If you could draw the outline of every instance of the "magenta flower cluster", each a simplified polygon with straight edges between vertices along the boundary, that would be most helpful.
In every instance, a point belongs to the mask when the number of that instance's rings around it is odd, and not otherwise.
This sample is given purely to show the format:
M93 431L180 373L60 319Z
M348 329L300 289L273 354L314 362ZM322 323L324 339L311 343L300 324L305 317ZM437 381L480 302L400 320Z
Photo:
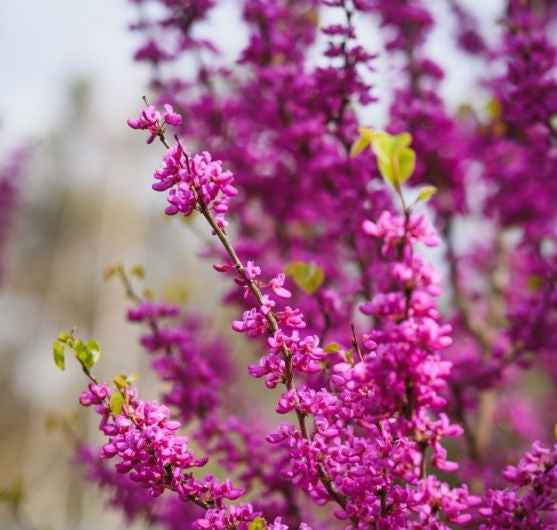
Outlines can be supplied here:
M154 174L154 178L158 181L152 186L155 191L169 191L167 198L169 205L165 211L169 216L180 212L187 216L196 208L207 207L214 212L215 218L221 227L226 226L225 215L228 210L228 200L237 194L237 190L233 185L233 178L231 172L222 170L222 161L212 161L210 153L204 152L191 157L183 148L179 141L175 146L169 149L163 160L162 166ZM202 203L197 204L200 198Z
M155 138L164 136L164 130L165 124L176 126L180 125L182 122L182 118L180 114L174 112L173 107L169 104L165 104L164 107L165 110L162 118L160 112L153 106L148 106L144 109L142 111L138 119L128 119L127 124L134 129L148 130L150 135L146 142L149 144L153 142Z
M82 406L95 406L95 410L101 417L99 428L109 439L101 448L100 457L106 459L116 458L115 470L119 473L128 475L131 480L147 490L152 497L157 497L167 490L175 491L181 500L193 502L207 510L204 516L193 522L193 528L238 528L242 522L251 521L256 514L250 504L233 505L228 511L223 505L224 499L235 500L245 492L242 488L234 488L229 478L222 483L210 474L199 480L190 472L192 468L206 466L207 458L196 458L189 447L187 438L176 434L181 425L178 421L170 420L168 408L155 402L145 402L137 399L134 390L125 390L125 403L120 414L114 413L109 404L113 392L106 383L97 384L91 383L88 390L81 394L79 400Z
M488 490L487 495L487 507L480 509L480 513L489 520L489 523L480 525L482 530L494 530L502 528L522 529L541 528L547 529L553 528L557 521L555 514L555 504L557 500L557 448L548 449L535 442L531 450L520 461L517 466L508 466L503 473L504 477L512 486L504 490Z

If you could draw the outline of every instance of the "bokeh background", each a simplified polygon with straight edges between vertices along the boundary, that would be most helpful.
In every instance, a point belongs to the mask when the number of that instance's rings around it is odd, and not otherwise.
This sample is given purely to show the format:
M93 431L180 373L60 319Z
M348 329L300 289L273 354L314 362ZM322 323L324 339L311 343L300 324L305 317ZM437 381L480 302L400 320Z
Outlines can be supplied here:
M145 146L143 135L133 133L124 125L127 118L138 113L148 80L148 70L131 59L139 41L127 28L136 17L136 7L126 0L4 0L0 5L0 166L7 164L14 149L25 147L23 170L14 181L18 202L6 245L1 247L0 308L0 490L20 485L21 503L17 513L0 504L0 529L115 529L124 526L120 514L106 510L102 493L86 483L72 459L74 436L95 440L95 417L77 409L77 398L86 381L70 361L65 374L58 371L51 359L52 341L59 332L77 327L80 336L100 339L104 349L98 371L101 377L134 370L141 374L139 386L143 395L154 397L156 389L136 340L140 330L125 323L127 302L118 281L104 282L103 269L116 263L145 266L147 284L158 296L179 299L212 316L214 326L235 344L240 354L244 346L229 330L230 316L217 303L225 287L199 255L207 236L204 226L163 217L161 196L150 191L150 174L161 158L158 148ZM444 0L431 0L438 23L430 43L430 54L448 71L443 93L451 106L474 102L479 64L459 53L451 44L451 21ZM217 35L231 57L243 46L245 34L237 14L238 0L224 1L201 30ZM392 78L383 56L378 57L375 83L380 101L369 118L376 126L384 123ZM468 1L487 30L488 39L498 30L494 21L501 7L500 0ZM369 27L368 39L380 53L377 28ZM51 427L63 416L71 420L72 430Z

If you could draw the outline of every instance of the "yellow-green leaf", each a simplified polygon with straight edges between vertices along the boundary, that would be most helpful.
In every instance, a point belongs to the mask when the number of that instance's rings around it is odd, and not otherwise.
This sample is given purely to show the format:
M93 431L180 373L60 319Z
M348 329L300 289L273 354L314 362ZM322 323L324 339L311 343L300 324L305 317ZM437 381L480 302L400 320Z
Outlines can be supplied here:
M293 278L294 281L297 286L304 291L310 294L315 293L323 283L325 278L323 269L316 264L297 261L298 262L290 262L285 269L285 274Z
M350 154L353 158L359 154L363 151L370 145L370 141L361 135L353 144L351 148Z
M86 348L87 348L92 351L99 354L100 356L100 352L101 348L100 344L97 340L93 339L92 339L86 344Z
M127 380L127 376L125 375L119 374L121 375L116 376L113 381L118 390L122 390L129 386L130 386Z
M145 268L139 265L136 265L132 268L131 273L132 275L138 278L143 279L145 276Z
M57 341L55 341L53 347L53 355L54 361L56 365L60 370L65 371L65 350L64 345Z
M118 272L118 266L111 266L106 268L103 272L103 277L105 281L115 276Z
M409 146L412 140L411 134L405 132L394 136L384 132L377 132L372 135L371 140L372 148L376 156L379 169L384 178L394 187L397 188L409 179L415 169L416 159L415 153Z
M369 127L360 127L359 126L358 131L361 137L367 138L370 141L376 133L373 128Z
M360 127L359 130L360 135L353 144L350 153L352 157L356 156L364 150L369 146L374 133L373 129L364 127Z
M84 344L82 340L77 338L71 338L67 340L67 345L74 350L77 354L84 348Z
M421 202L426 202L437 192L437 188L434 186L430 185L422 187L419 191L418 196L418 200L423 201Z
M128 374L130 375L121 374L115 377L113 381L116 387L121 391L122 391L127 387L131 386L131 384L139 379L138 374L134 373Z
M416 164L416 156L415 151L408 147L404 147L398 153L398 157L396 154L393 159L393 166L395 169L395 175L399 184L402 184L408 180L414 172Z
M61 333L60 333L57 340L61 342L65 343L72 338L70 334L63 332Z
M84 344L80 340L80 344L76 345L75 349L78 360L88 369L92 368L97 362L100 357L101 350L100 345L98 341L93 339Z
M486 106L486 110L489 117L492 121L496 121L500 118L501 114L501 106L500 101L495 98L491 98L488 102Z
M339 344L335 342L332 342L325 347L324 350L327 353L331 353L338 352L340 348Z
M248 530L266 530L268 527L266 521L263 517L257 517L248 525Z
M371 143L365 138L360 136L353 144L351 148L350 154L352 157L356 156L362 152Z
M111 395L109 403L111 412L115 416L120 414L122 410L123 406L125 402L125 398L120 391L116 391Z

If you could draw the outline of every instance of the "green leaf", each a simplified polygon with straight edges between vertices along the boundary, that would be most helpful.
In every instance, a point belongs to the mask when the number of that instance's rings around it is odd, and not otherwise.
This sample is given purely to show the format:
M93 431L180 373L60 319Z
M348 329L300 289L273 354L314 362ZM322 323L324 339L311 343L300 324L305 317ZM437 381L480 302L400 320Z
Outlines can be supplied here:
M370 139L363 136L359 136L353 144L350 151L350 155L351 157L355 157L356 156L362 152L370 145Z
M352 146L350 153L352 157L356 156L364 150L370 145L373 134L373 130L370 128L364 128L359 128L360 136L356 140Z
M115 276L118 272L118 266L111 266L106 268L103 272L103 277L105 281L110 279Z
M492 121L496 121L500 118L501 114L501 104L496 98L492 98L486 105L486 110L489 117Z
M109 403L111 412L115 416L120 414L122 410L123 406L125 402L125 399L123 395L120 391L116 391L111 395Z
M437 187L430 185L422 187L419 191L418 196L418 200L423 202L427 202L437 191Z
M120 391L124 389L129 385L127 381L127 377L125 375L119 374L121 375L116 376L113 381L115 385Z
M65 371L65 350L64 345L57 341L55 341L53 347L53 355L54 361L56 365L60 370Z
M76 353L76 354L84 348L84 344L82 340L78 339L71 338L67 340L67 342L68 346L73 349Z
M61 333L60 333L57 340L64 343L68 342L72 337L70 334L63 332Z
M101 347L99 341L92 339L86 344L86 348L95 356L95 362L98 362L97 361L100 356L101 351Z
M248 530L266 530L268 527L266 521L263 517L257 517L248 525Z
M363 137L359 137L354 143L351 148L350 155L350 156L354 157L361 153L370 143L367 139Z
M113 382L118 389L122 391L127 387L131 386L133 382L137 381L139 378L138 374L134 373L128 374L130 375L120 374L114 378Z
M340 347L338 343L334 342L332 342L325 347L324 350L327 353L334 353L339 351Z
M144 267L139 265L136 265L132 268L131 273L132 275L140 279L144 279L145 277L145 271Z
M92 368L97 362L100 357L101 352L100 343L96 340L91 340L85 344L80 340L80 344L76 345L76 355L79 361L88 369Z
M395 169L395 174L399 184L402 184L408 180L414 172L416 164L416 156L415 151L408 147L404 147L398 154L398 169ZM395 155L394 160L395 168L397 162L397 158Z
M409 179L415 169L416 159L415 153L409 146L412 140L410 133L401 133L394 136L384 132L377 132L372 135L371 140L372 148L376 156L379 169L384 178L394 187L397 188Z
M309 294L315 293L324 282L325 277L323 269L316 264L297 261L298 262L290 262L286 267L284 271L286 275L292 277L296 285L301 289Z

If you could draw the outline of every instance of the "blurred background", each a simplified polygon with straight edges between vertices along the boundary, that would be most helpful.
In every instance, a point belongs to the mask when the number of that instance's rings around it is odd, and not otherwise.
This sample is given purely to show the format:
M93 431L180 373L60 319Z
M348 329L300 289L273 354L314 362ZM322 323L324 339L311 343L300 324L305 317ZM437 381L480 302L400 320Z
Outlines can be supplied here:
M54 365L50 351L57 333L77 327L79 336L99 338L104 350L98 369L100 378L134 370L141 375L140 392L153 398L155 385L137 341L140 330L125 323L127 302L118 281L103 282L103 269L117 263L145 266L147 284L159 297L177 296L214 317L217 326L227 338L232 314L223 315L218 300L225 287L198 254L206 236L205 227L162 216L163 197L150 190L151 173L160 160L159 146L145 146L144 135L130 132L124 121L139 112L148 79L148 70L131 59L139 40L127 29L137 10L127 1L7 0L0 4L0 167L6 168L16 149L23 149L20 166L13 170L14 216L8 221L0 214L0 235L5 238L0 255L0 490L21 491L20 509L15 512L0 504L0 529L111 529L123 526L120 514L104 509L104 498L94 486L86 484L72 460L72 435L62 429L52 429L53 417L71 416L75 435L95 440L95 417L77 410L77 395L85 387L85 379L70 361L63 375ZM430 43L432 56L446 68L445 96L451 105L471 102L478 65L447 45L451 28L442 22L449 19L443 0L436 0L434 11L440 22ZM234 0L227 1L207 23L207 30L219 36L233 56L245 41ZM390 81L383 57L379 56L376 84L380 103L373 106L373 123L379 125L385 119ZM501 3L497 0L468 2L486 26L492 25ZM0 208L6 208L7 194L0 198Z

